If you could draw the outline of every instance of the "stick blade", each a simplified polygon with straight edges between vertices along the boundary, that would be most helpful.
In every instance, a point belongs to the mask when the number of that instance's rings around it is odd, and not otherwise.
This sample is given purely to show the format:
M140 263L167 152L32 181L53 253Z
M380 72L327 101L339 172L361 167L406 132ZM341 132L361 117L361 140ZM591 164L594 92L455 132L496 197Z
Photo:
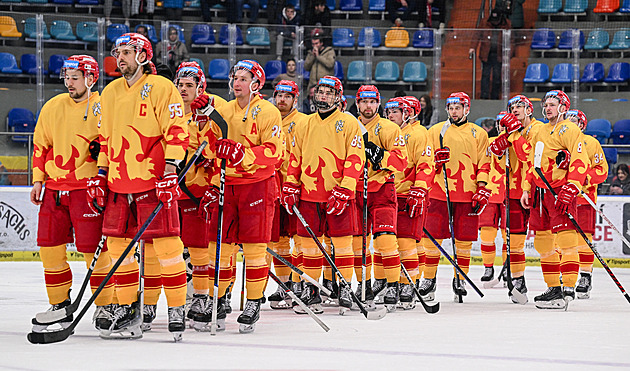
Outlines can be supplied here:
M425 303L423 303L423 306L426 312L430 314L434 314L440 311L440 303L437 303L433 305L429 305Z
M499 284L500 280L500 276L490 281L484 282L481 286L485 289L495 288L494 287Z
M511 291L510 292L512 300L516 301L518 304L525 305L528 301L528 299L526 295L522 293L515 289L514 289Z
M368 311L366 314L366 318L369 320L379 320L385 317L387 313L387 309L384 307L380 309L375 311Z
M540 168L541 166L542 156L544 149L545 145L542 141L538 141L536 144L535 148L534 163L534 167L536 168Z
M72 329L70 327L59 331L43 332L32 332L27 335L28 341L33 344L44 344L55 343L63 341L67 339L72 333Z
M69 315L75 312L75 307L71 312L67 310L72 307L72 305L67 307L56 310L37 313L34 320L40 324L51 324L59 321L65 318Z

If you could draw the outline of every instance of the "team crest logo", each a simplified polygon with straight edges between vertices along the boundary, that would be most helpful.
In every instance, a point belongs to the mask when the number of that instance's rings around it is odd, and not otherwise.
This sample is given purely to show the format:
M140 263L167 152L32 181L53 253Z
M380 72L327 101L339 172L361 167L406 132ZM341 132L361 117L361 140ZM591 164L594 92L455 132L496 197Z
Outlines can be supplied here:
M93 115L95 116L99 116L97 115L101 114L101 105L99 101L92 106Z
M257 115L259 114L261 110L259 106L257 105L253 108L252 113L252 120L256 120Z
M410 134L408 133L404 135L405 146L406 145L408 144L408 140L410 136Z
M287 132L290 133L292 133L292 131L295 125L295 122L290 122Z
M378 123L377 124L374 130L375 137L376 136L378 136L380 132L380 131L382 128L380 124L380 122Z
M146 82L142 89L141 94L141 96L142 100L143 100L148 97L152 87L152 85L150 85L147 83Z
M558 135L562 135L563 133L567 131L568 127L567 125L562 125L560 129L559 130Z
M472 136L475 138L476 138L477 131L476 130L473 126L471 129Z
M341 132L343 130L344 122L342 120L338 120L335 125L335 129L337 133Z

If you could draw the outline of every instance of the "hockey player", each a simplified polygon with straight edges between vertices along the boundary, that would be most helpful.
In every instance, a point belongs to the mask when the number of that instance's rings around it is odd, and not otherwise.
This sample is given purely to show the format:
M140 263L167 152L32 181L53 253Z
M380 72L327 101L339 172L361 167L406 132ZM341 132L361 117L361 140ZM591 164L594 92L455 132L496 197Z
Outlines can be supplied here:
M236 98L217 110L228 124L228 137L224 139L217 126L208 127L213 133L201 131L207 139L221 138L204 149L205 157L227 160L227 168L225 186L224 223L221 249L220 254L219 293L221 303L232 278L232 267L230 258L238 247L226 245L232 243L242 243L246 266L247 301L242 313L237 320L241 332L252 332L259 317L268 271L266 259L266 248L271 239L274 204L278 194L274 173L284 154L284 136L280 111L269 102L261 98L258 92L265 84L265 72L257 62L243 59L233 67L230 73L230 87ZM216 255L216 239L218 222L218 207L214 207L208 222L210 241L210 268L213 272ZM219 197L219 180L217 176L205 192L201 202L204 208L216 203ZM225 313L220 306L217 310L219 331L225 329ZM208 300L204 313L212 313L212 300ZM203 111L208 107L197 109Z
M483 211L491 194L486 186L490 167L487 151L488 144L487 133L467 121L470 108L470 98L466 93L458 92L450 95L445 103L449 119L437 124L429 129L429 143L434 148L435 174L431 187L427 219L433 221L425 226L430 234L439 241L451 237L449 229L449 215L444 183L443 164L446 168L453 221L453 230L457 255L457 261L464 273L468 273L472 243L478 239L478 214ZM423 238L422 243L426 250L426 263L423 282L420 288L421 294L429 300L433 300L435 289L435 278L440 252L428 238ZM453 279L453 290L457 296L466 296L465 280L457 274ZM444 125L448 125L443 137L443 147L440 139Z
M566 212L576 215L578 194L586 177L589 160L580 129L565 117L566 113L570 108L570 102L568 97L563 91L553 90L546 94L543 100L543 113L549 121L537 131L531 142L534 146L541 141L544 145L541 161L541 171L558 195L557 202L533 168L529 169L521 201L524 207L531 207L529 226L536 234L550 230L560 253L555 249L553 237L535 241L534 246L541 256L541 264L544 278L548 288L544 293L534 298L536 306L543 309L566 309L569 301L574 299L579 266L578 255L579 236L567 216ZM529 153L530 163L533 163L535 151ZM560 274L564 288L561 287Z
M288 80L280 80L274 90L274 101L282 117L282 129L285 135L285 151L282 162L276 172L276 179L279 190L286 179L289 160L290 143L286 139L291 137L297 125L301 125L306 116L296 109L299 96L299 88L295 82ZM287 210L276 200L274 215L271 249L290 262L292 259L290 241L293 237L295 251L299 251L300 240L297 236L297 219L295 215L288 214ZM291 300L282 288L278 287L277 291L268 298L272 309L277 309L289 308L293 305ZM273 262L276 275L291 288L293 283L289 280L291 272L289 268L274 257ZM296 276L295 282L300 282L299 276ZM294 306L294 310L298 310L299 306Z
M159 261L161 278L168 304L168 328L177 342L185 328L184 319L184 307L186 300L186 267L182 257L183 245L179 236L180 228L177 200L181 192L178 185L176 170L179 163L184 157L188 142L188 130L184 116L182 99L172 82L161 76L154 75L155 68L150 61L153 55L151 44L144 36L134 33L127 33L118 38L112 47L112 53L123 76L107 85L101 97L102 113L100 130L101 152L98 160L99 172L88 182L88 200L94 209L104 213L103 235L108 236L108 244L113 260L118 260L131 238L159 203L163 203L163 207L141 237L146 240L152 240L152 244L145 244L146 256L155 255ZM140 337L141 333L138 328L141 321L137 295L138 285L138 265L131 255L125 257L114 276L120 305L115 309L111 331L102 332L102 336L110 336L111 332L124 334L129 331L132 337Z
M357 182L363 171L365 156L362 136L358 121L351 115L340 112L337 108L343 94L342 82L332 76L324 76L317 82L314 101L318 108L318 112L309 116L301 125L296 126L290 138L291 150L286 182L282 186L282 202L289 213L293 213L293 206L297 206L315 234L320 238L325 234L330 237L335 247L335 263L346 280L351 281L353 265L352 236L359 233L357 206L355 196ZM303 226L299 222L297 232L302 241L304 272L312 277L319 277L322 269L322 254ZM308 283L303 291L301 298L311 308L321 313L321 296L317 287ZM349 309L353 304L348 286L340 291L339 305Z
M93 57L86 55L73 55L64 62L60 73L69 94L58 94L43 106L34 132L33 185L30 195L31 202L40 208L38 216L38 242L48 297L52 310L57 310L70 305L69 291L72 285L72 273L66 259L66 243L75 242L78 251L82 253L89 268L102 235L102 215L91 211L86 200L86 181L97 173L96 162L99 154L98 127L101 111L99 92L90 92L99 77L99 65ZM96 299L95 325L97 329L108 328L110 321L113 282L109 281ZM110 253L104 245L89 281L93 291L101 284L111 265ZM69 326L73 319L72 314L58 322L62 328ZM44 331L48 326L35 324L33 331ZM42 191L45 183L46 192Z
M608 164L601 146L598 140L589 135L583 135L584 143L589 159L589 168L587 172L586 183L581 189L595 204L597 201L597 189L598 185L606 180L608 175ZM575 291L578 299L589 299L592 286L592 271L594 258L594 254L587 244L580 236L579 239L578 250L580 270L580 277ZM594 208L588 203L584 196L580 195L577 200L577 212L575 216L576 220L591 242L592 242L592 236L595 232L596 212ZM574 123L579 127L582 132L587 128L587 117L581 110L571 110L566 113L567 119ZM567 155L563 151L562 156Z
M432 150L427 141L428 137L427 130L416 119L420 112L419 103L414 101L415 97L400 97L389 100L384 108L389 119L401 127L401 132L403 136L408 156L407 166L403 172L396 172L396 190L398 202L397 227L397 234L398 248L401 262L407 270L413 282L409 282L405 275L401 274L402 286L400 292L400 301L403 309L412 309L415 305L413 288L411 287L420 274L417 247L417 242L421 241L428 203L428 188L433 176L433 163Z

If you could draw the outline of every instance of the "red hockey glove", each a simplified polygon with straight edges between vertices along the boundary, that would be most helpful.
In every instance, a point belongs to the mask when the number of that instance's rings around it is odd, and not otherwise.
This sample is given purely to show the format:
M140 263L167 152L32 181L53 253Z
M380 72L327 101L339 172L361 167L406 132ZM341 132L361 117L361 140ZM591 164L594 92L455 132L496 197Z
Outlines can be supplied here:
M327 214L337 215L341 215L344 211L347 206L348 202L352 196L354 192L348 189L339 186L335 186L332 190L327 203Z
M521 122L517 119L515 115L509 113L504 116L500 119L499 125L505 128L508 134L510 134L523 128L523 126Z
M565 150L559 150L556 157L556 162L557 166L559 169L568 170L570 162L571 156L569 151Z
M194 115L193 119L199 123L208 121L208 117L212 110L211 106L214 107L214 99L208 95L202 94L195 99L191 104L191 110L193 111Z
M300 186L293 183L287 183L282 183L282 187L280 201L285 208L289 214L293 215L293 206L298 205L300 197L301 189L300 191Z
M200 217L204 219L208 218L211 213L211 210L214 208L218 201L220 196L220 189L216 186L210 185L206 190L203 195L199 205L198 214Z
M511 144L508 140L508 138L509 134L505 133L504 133L500 135L489 145L489 149L492 154L498 157L501 156L505 155L505 151L509 146L510 148Z
M434 154L434 158L436 166L436 167L440 167L450 161L450 150L447 146L443 148L435 149Z
M221 159L226 159L234 166L238 165L242 161L244 157L244 149L242 144L230 139L221 139L217 141L216 140L215 144L217 151L217 157Z
M489 201L489 197L491 196L491 191L484 186L478 186L475 194L473 195L472 200L473 213L477 215L481 214L485 208Z
M195 162L195 167L198 168L203 168L210 172L212 169L214 165L212 160L205 158L203 155L199 155Z
M566 213L568 211L569 207L575 200L575 199L580 192L579 188L575 184L571 183L566 183L568 184L563 185L559 193L558 192L558 197L555 203L556 208L562 213Z
M104 211L106 203L108 193L108 189L107 178L105 174L98 173L100 174L87 180L87 197L88 205L93 212L100 214Z
M408 197L406 202L408 214L410 218L415 218L413 217L420 216L424 212L424 208L426 204L426 198L428 191L421 187L411 186Z
M175 201L181 196L181 190L178 184L178 178L176 173L172 173L156 180L156 191L159 201L163 202L165 208L170 209Z

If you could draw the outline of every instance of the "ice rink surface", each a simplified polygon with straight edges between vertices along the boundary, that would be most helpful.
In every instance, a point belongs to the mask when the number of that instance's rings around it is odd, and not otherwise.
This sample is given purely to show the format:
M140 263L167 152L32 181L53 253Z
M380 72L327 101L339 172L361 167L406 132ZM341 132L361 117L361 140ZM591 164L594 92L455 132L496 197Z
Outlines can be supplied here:
M273 310L265 303L255 333L239 334L237 321L241 282L237 280L232 302L234 310L227 318L227 331L213 335L187 330L181 343L174 343L167 329L166 303L162 294L154 327L139 340L101 340L91 323L92 309L84 317L73 335L64 342L45 345L32 345L26 339L32 316L48 307L40 262L2 262L0 266L0 370L226 370L230 369L309 370L566 370L630 369L630 305L603 269L595 269L591 299L572 301L567 312L535 309L532 297L543 292L545 287L539 267L527 267L526 274L530 302L523 306L511 303L502 284L493 289L482 289L486 297L480 298L471 289L463 304L454 303L451 288L452 267L439 266L437 299L442 304L438 314L429 315L419 306L410 311L399 310L378 321L368 321L357 311L339 317L337 308L327 308L320 318L332 329L326 334L308 315L297 315L288 310ZM74 278L73 296L78 290L85 273L84 262L71 262ZM630 288L630 269L615 269L615 274L626 288ZM480 286L481 266L472 266L470 276ZM266 294L274 293L276 285L271 281Z

